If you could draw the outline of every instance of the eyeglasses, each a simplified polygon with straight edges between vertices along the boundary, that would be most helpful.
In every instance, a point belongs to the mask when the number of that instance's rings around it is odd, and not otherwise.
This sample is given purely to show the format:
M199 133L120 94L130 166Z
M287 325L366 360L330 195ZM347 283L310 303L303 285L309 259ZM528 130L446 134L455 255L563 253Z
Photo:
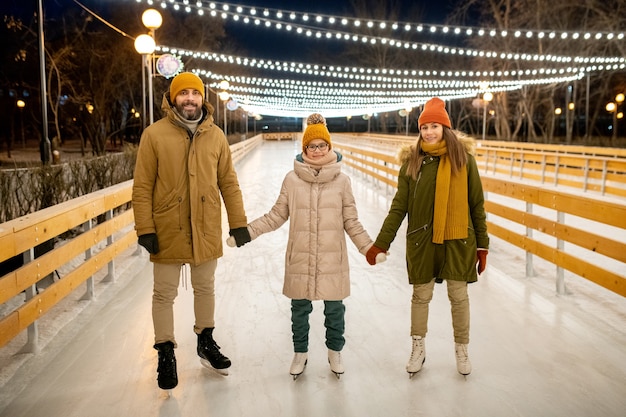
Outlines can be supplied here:
M328 144L324 142L324 143L319 144L315 145L307 145L306 148L311 151L316 151L314 150L318 149L322 151L325 150L328 146Z

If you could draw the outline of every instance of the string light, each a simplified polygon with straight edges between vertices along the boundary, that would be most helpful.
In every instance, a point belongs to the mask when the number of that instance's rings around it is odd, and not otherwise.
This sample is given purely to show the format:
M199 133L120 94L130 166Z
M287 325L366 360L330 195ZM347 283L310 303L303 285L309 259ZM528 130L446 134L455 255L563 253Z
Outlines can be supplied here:
M338 16L319 13L312 20L307 12L290 11L270 8L264 8L264 13L266 17L272 16L277 19L308 22L313 21L318 24L333 25L339 21L344 26L359 28L364 26L370 29L386 29L390 28L394 31L421 33L427 32L448 35L459 36L463 35L467 37L476 36L485 36L505 38L512 32L515 38L524 37L530 39L534 38L545 39L568 39L588 41L613 40L623 40L626 36L626 32L602 31L589 31L582 33L578 31L530 29L512 29L508 30L488 28L478 28L470 26L453 26L438 24L429 24L398 21L389 21L377 19L368 19L364 24L361 18ZM222 6L226 11L231 7L229 3L213 1L194 1L194 5L197 10L208 8L214 9ZM252 6L233 5L237 14L243 14L247 11L251 14L256 14L256 8ZM166 8L168 4L176 4L181 2L188 8L192 2L183 0L168 0L160 2L162 8ZM153 5L153 1L147 0L146 3ZM141 0L135 0L141 4Z
M270 71L288 72L325 78L343 78L367 81L378 81L394 83L401 82L422 82L425 77L439 77L443 79L490 78L504 79L509 78L517 83L525 83L523 76L535 79L539 76L544 76L585 73L609 70L626 70L626 63L603 65L574 66L554 68L550 67L500 71L443 70L397 69L387 69L309 64L300 62L260 59L243 57L207 51L196 51L166 46L158 46L157 50L165 53L169 53L192 57L198 59L243 66Z
M211 80L210 86L216 87L220 80L226 79L231 82L231 92L237 101L250 103L256 113L293 117L304 117L314 111L323 111L331 117L362 115L367 108L377 112L395 111L406 107L405 101L409 100L411 107L417 107L433 96L438 96L445 100L450 100L475 97L482 89L482 82L476 82L465 85L451 85L446 88L438 85L436 81L428 82L420 89L408 90L398 89L392 90L386 84L364 85L357 83L332 83L287 79L275 79L235 76L214 73L203 69L192 69L195 73ZM522 84L503 84L495 83L488 88L492 92L509 91L519 89ZM581 78L575 76L570 77L545 79L541 83L569 82ZM534 84L538 80L528 80L526 84Z
M378 29L406 35L502 37L579 40L583 41L624 40L624 33L598 32L581 33L563 31L503 30L458 26L433 25L361 19L267 8L259 9L252 7L212 1L163 0L159 3L162 8L184 9L188 13L195 11L199 14L267 28L313 38L387 45L404 49L473 58L515 61L518 69L497 71L376 69L372 68L329 66L240 57L210 52L191 51L164 46L158 47L163 51L210 61L320 79L324 81L313 81L232 76L228 74L217 74L201 69L193 69L212 81L226 79L232 82L233 98L240 102L247 102L249 107L259 114L302 117L314 111L324 111L332 117L364 114L364 108L376 112L394 111L406 107L405 100L410 100L412 107L417 107L434 95L447 100L476 97L480 92L480 83L488 80L491 92L508 91L518 89L525 85L572 82L581 78L588 72L624 70L626 62L625 58L604 56L588 57L489 51L396 39L388 36L374 36L356 33L360 29L367 29L374 32ZM524 62L552 64L544 68L519 68ZM155 2L146 0L151 5Z
M381 36L360 35L355 36L354 32L349 32L319 28L309 24L323 24L341 19L343 25L358 28L363 26L361 20L357 18L341 17L322 14L318 14L311 20L307 13L266 8L259 22L263 22L267 27L273 27L279 30L283 28L280 21L288 12L290 20L294 22L301 21L305 24L292 23L292 27L300 28L296 33L319 38L325 37L346 40L369 42L374 44L380 42L407 49L418 49L425 51L471 57L478 57L505 60L521 61L554 62L558 63L567 62L587 63L594 62L606 63L625 62L624 58L618 56L614 57L587 57L579 56L573 57L548 54L516 53L511 55L494 51L475 50L470 48L452 47L437 44L391 39ZM464 34L468 36L508 36L508 32L502 30L478 28L459 26L451 30L448 26L432 24L427 25L403 22L406 32L440 34ZM609 39L616 39L621 40L626 37L626 33L600 32L587 32L582 38L578 32L556 31L548 32L548 38L596 40ZM242 15L247 12L256 16L256 8L246 6L238 6L233 12L228 3L211 1L207 2L197 1L195 5L197 10L202 10L206 7L214 9L220 6L226 12L221 15L225 19L227 15ZM530 38L534 37L545 38L547 32L536 30L514 30L514 36ZM369 20L365 27L399 27L398 23L379 20ZM190 1L184 0L169 0L175 7L180 2L187 6ZM161 7L166 8L168 3L162 2Z

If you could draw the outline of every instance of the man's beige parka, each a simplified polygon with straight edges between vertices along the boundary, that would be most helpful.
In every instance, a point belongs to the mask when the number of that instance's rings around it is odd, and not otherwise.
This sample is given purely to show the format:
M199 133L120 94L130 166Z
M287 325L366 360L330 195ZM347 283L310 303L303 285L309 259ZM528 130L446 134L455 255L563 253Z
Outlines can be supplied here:
M165 117L146 128L142 135L137 155L132 198L137 236L156 232L160 249L159 253L150 256L151 261L159 263L188 263L196 265L221 257L223 253L222 242L221 198L226 208L230 229L246 227L247 222L240 188L232 160L229 145L223 131L214 123L212 115L213 109L209 103L203 103L203 118L194 134L185 126L174 111L167 92L162 100L162 109L165 113Z

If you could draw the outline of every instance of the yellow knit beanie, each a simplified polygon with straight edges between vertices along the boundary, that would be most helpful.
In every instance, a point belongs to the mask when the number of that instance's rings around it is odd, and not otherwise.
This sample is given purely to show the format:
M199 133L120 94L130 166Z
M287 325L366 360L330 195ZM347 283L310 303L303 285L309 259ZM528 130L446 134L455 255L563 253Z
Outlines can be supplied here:
M194 89L200 92L204 101L204 85L201 79L196 75L190 72L184 72L177 75L172 81L170 85L170 99L173 103L178 94L183 90L188 89Z
M305 151L307 146L312 140L317 139L321 139L325 141L329 145L329 149L332 148L331 139L330 134L327 128L325 119L320 113L315 113L310 115L307 119L307 126L302 137L302 141L303 151Z

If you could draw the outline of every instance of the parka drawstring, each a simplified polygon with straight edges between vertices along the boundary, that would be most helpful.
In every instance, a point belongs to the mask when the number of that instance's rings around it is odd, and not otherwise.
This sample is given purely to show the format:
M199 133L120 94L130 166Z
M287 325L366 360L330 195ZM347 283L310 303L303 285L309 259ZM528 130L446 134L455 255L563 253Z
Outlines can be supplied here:
M186 264L182 264L182 287L186 290L188 290L188 275L189 277L188 265Z

